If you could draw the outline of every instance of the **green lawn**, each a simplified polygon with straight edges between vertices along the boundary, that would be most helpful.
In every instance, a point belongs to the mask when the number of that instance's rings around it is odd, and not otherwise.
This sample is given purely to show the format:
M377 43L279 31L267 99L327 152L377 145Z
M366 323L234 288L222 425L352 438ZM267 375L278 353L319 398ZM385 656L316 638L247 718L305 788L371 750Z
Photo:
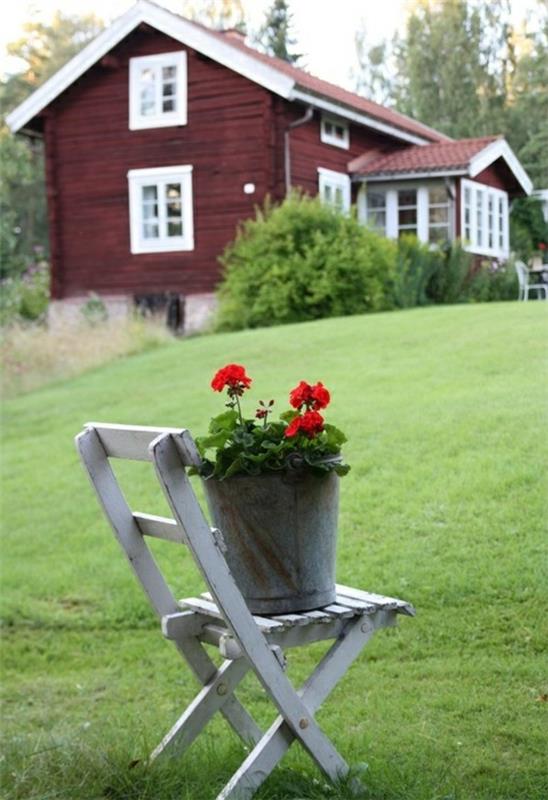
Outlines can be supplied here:
M341 319L193 339L121 360L76 378L20 397L4 406L2 612L4 622L2 691L3 787L4 798L153 800L212 800L242 757L242 747L221 721L214 722L180 762L167 761L148 768L140 763L195 692L196 684L170 644L163 639L98 508L73 447L72 438L88 420L189 427L195 433L204 432L209 417L221 409L222 399L208 388L213 371L231 360L244 364L255 382L248 412L258 399L276 397L281 412L288 391L301 379L322 380L333 393L328 418L349 434L345 455L353 470L342 481L338 577L342 582L411 600L419 612L415 619L402 619L397 629L381 630L317 716L352 765L368 764L363 780L369 800L544 800L548 790L545 750L546 712L546 430L546 305L533 302L447 307ZM257 796L264 799L351 798L348 787L330 788L300 748L294 747ZM148 464L118 470L128 484L128 498L141 510L166 513ZM187 554L161 542L157 550L181 596L196 591L201 583ZM240 694L265 725L273 715L256 682L249 677ZM308 673L315 651L290 651L290 674L298 680Z

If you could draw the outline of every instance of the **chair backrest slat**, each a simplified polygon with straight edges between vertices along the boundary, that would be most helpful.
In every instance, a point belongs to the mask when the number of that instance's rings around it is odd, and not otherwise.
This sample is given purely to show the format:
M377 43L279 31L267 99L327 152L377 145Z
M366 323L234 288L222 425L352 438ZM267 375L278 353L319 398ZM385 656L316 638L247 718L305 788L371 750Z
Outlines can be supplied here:
M174 519L157 516L139 512L134 512L133 517L142 535L183 544L187 544L184 532Z
M528 285L529 281L529 275L528 270L525 264L521 261L517 260L515 263L515 267L517 274L520 287L523 291Z
M151 442L160 435L164 433L181 433L180 429L162 428L139 426L131 426L91 422L86 424L85 428L93 428L97 433L105 451L107 457L144 461L151 461L149 447Z

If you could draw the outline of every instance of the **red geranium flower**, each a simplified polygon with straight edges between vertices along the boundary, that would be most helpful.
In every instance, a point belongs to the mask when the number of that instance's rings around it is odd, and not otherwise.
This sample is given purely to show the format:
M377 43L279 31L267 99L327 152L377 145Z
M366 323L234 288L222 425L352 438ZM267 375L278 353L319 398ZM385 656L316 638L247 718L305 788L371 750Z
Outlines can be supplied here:
M300 381L297 387L292 390L289 395L290 403L293 407L299 409L305 406L309 409L318 410L326 407L330 401L330 395L328 391L321 382L311 385L304 381Z
M235 364L229 364L217 371L211 382L211 386L214 391L221 392L227 385L230 390L238 392L240 395L246 389L250 387L252 379L247 376L243 366Z
M314 402L313 407L316 410L326 408L330 401L330 393L324 386L321 382L319 382L312 387L312 394Z
M284 435L289 438L294 436L301 432L308 436L309 438L313 438L324 429L324 421L322 417L317 411L311 410L307 410L302 416L298 416L294 418L285 430Z

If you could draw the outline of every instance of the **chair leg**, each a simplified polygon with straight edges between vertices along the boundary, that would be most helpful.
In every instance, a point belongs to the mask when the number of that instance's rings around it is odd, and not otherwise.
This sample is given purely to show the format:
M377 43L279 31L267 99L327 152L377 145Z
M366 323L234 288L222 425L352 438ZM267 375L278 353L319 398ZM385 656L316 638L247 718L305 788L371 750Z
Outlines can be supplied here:
M219 708L226 720L245 744L256 744L264 734L249 713L235 696L228 693L224 697L224 704ZM174 642L181 655L188 664L201 684L205 686L212 680L217 673L217 668L201 643L194 637L189 637Z
M350 622L341 637L335 642L298 693L312 715L327 697L369 640L378 626L369 617L360 617ZM217 800L249 800L258 788L270 774L294 741L296 736L282 716L279 716L245 760L237 771L218 796ZM317 761L312 751L310 755Z
M248 662L244 659L233 661L225 661L212 680L207 683L149 757L152 761L167 750L173 755L181 755L192 743L215 713L222 708L234 691L237 686L250 669Z

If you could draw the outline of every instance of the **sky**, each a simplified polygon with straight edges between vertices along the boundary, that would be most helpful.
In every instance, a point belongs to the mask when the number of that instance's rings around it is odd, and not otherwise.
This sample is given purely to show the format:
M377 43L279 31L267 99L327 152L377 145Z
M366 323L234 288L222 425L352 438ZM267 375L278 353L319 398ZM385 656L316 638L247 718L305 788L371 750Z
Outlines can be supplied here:
M354 38L356 30L365 25L368 43L374 44L392 35L403 26L409 0L289 0L293 16L293 31L298 42L295 49L305 55L304 64L307 70L318 76L350 89L354 88L351 73L356 64ZM69 14L94 13L108 23L134 4L129 0L19 0L19 2L5 2L1 14L0 39L0 73L13 72L17 65L6 57L6 44L22 36L22 25L29 20L49 21L56 10ZM254 30L259 27L272 0L243 0L249 27ZM518 23L537 6L537 0L512 0L513 22ZM156 0L157 3L173 10L180 10L182 3L178 0Z

